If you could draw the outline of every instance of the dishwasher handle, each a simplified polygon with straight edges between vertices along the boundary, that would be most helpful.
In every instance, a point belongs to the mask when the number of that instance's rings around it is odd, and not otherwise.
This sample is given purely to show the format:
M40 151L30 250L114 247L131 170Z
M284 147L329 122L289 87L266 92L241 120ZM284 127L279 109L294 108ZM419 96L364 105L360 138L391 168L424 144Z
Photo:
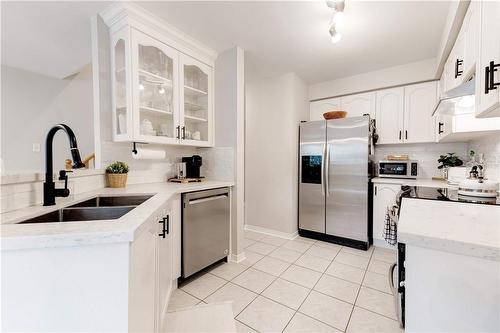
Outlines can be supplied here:
M221 199L224 199L228 197L228 196L227 192L226 194L223 194L212 196L200 198L199 199L189 200L189 205L197 204L210 201Z

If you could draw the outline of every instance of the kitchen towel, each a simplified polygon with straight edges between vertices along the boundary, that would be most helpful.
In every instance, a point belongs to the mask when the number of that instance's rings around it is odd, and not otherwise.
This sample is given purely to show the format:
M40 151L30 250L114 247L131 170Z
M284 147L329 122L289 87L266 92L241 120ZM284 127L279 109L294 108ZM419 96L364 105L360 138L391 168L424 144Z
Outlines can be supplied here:
M382 236L386 241L388 244L392 245L396 245L397 243L397 211L396 206L392 206L394 207L387 207L384 226L382 234Z

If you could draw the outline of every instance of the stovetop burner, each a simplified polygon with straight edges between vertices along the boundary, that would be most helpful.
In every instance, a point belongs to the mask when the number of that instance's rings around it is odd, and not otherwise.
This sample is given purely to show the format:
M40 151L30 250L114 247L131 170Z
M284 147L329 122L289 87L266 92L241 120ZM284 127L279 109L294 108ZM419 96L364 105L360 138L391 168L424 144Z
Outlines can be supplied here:
M500 197L483 197L469 196L458 194L458 190L453 188L439 188L421 187L415 186L417 187L412 187L409 197L434 200L449 201L470 203L483 204L500 205Z

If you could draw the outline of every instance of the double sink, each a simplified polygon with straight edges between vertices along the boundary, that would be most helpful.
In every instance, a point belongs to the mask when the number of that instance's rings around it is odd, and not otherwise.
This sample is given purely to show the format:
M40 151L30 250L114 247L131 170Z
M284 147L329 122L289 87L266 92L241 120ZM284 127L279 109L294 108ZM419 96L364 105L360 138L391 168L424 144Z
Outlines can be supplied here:
M133 196L97 196L70 206L66 207L41 215L19 222L19 224L49 223L60 222L92 221L95 220L110 220L119 218L147 200L153 195L135 195Z

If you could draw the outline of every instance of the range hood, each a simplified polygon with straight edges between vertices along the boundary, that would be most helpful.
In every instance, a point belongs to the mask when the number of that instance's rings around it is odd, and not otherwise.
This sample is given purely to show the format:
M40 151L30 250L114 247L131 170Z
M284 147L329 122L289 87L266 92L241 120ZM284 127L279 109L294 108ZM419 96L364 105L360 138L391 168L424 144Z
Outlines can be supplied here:
M472 79L446 92L441 95L432 115L452 115L465 114L469 113L474 112L475 108L475 78Z

